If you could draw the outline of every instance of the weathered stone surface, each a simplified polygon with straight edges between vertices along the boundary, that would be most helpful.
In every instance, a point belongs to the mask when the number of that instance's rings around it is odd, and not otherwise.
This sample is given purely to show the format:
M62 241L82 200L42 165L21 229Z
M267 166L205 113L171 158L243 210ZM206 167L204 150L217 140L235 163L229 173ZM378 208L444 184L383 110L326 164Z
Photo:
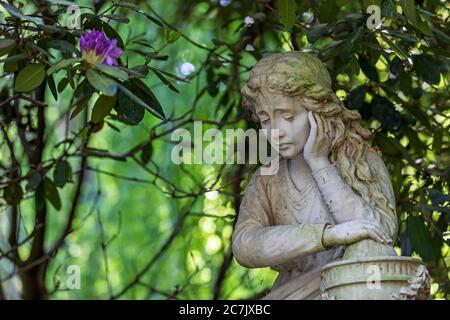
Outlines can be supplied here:
M427 273L419 262L397 257L392 243L397 233L397 219L395 209L395 200L389 174L379 152L370 145L371 132L361 126L359 112L346 109L332 90L330 77L325 66L313 55L300 52L289 52L267 56L259 61L251 71L249 82L242 88L243 107L250 111L254 119L261 123L262 128L279 130L279 143L273 146L278 149L281 159L279 169L274 175L262 175L259 168L253 175L245 191L232 241L234 256L240 264L249 268L270 267L280 273L266 299L320 299L324 298L351 299L357 297L364 299L392 299L394 290L387 282L378 294L364 294L364 290L371 290L360 283L355 285L348 270L358 270L357 275L361 278L370 263L387 266L392 264L402 266L387 275L381 271L381 282L396 274L405 281L403 285L408 286L413 275ZM416 297L410 287L404 287L405 294L395 296L399 298L426 297L425 281ZM349 262L341 267L332 266L339 261ZM330 292L336 283L340 286L340 290ZM422 278L417 275L415 289Z

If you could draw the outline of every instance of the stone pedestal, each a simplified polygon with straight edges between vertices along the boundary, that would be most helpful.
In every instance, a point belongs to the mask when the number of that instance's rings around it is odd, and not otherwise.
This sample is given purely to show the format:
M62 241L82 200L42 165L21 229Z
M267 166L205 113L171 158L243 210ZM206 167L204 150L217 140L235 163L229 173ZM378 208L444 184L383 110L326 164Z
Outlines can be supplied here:
M393 249L389 250L388 246L374 246L367 242L357 244L348 248L342 259L328 264L323 267L321 276L322 280L321 291L323 300L424 300L428 298L430 287L430 277L427 270L420 260L408 257L401 257L390 254L390 252L395 252ZM373 253L375 252L384 253L389 255L378 255L366 257L361 256L362 253ZM367 250L360 250L364 246Z

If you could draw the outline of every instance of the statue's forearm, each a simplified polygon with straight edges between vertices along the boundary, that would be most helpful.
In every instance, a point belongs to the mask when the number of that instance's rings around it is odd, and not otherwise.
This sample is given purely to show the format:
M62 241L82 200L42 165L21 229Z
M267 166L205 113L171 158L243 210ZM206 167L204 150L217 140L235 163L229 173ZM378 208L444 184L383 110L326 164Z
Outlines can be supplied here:
M333 165L329 165L327 166L313 171L313 176L321 193L322 197L334 219L338 223L340 223L355 219L368 219L373 220L373 210L368 205L365 200L353 192L353 191L341 177L337 168Z
M313 224L261 227L248 221L238 225L232 240L233 248L233 252L238 262L242 265L255 268L264 267L271 267L289 262L297 258L326 250L322 242L323 233L325 228L325 224Z

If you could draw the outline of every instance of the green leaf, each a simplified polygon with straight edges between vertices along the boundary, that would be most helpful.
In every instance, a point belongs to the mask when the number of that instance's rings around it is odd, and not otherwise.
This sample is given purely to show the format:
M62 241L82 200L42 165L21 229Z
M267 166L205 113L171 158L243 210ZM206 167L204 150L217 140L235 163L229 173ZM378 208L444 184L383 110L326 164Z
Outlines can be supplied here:
M422 157L424 156L424 152L427 150L427 146L420 140L417 134L417 132L409 128L403 130L406 137L408 137L410 146L416 151L416 155Z
M78 84L74 92L75 97L79 97L81 95L90 95L94 93L96 93L96 91L94 87L90 85L86 78Z
M133 79L127 86L119 85L120 90L133 101L153 114L164 121L165 117L161 106L156 98L153 94L141 80L137 79Z
M67 78L72 89L75 89L76 87L76 86L73 73L72 69L66 69Z
M348 96L346 100L346 103L349 109L355 110L360 109L364 105L365 99L365 94L366 92L363 85L350 91Z
M54 98L56 101L58 98L58 93L55 82L53 76L47 76L47 83Z
M403 65L402 61L396 56L397 57L394 57L390 63L390 71L393 75L398 76L402 73L404 68Z
M116 110L119 115L127 122L131 124L137 124L142 121L144 117L146 105L144 101L143 101L132 92L130 90L133 88L129 82L124 86L120 85L119 90L118 100L116 106Z
M411 58L413 58L413 63L414 69L420 78L421 78L426 82L430 84L438 84L440 81L439 63L431 56L427 55L415 55Z
M14 62L28 58L26 57L28 56L24 53L21 53L17 54L10 54L7 58L1 59L0 58L0 63L5 62L3 63Z
M164 84L168 86L168 88L177 93L179 93L178 89L168 80L163 76L161 72L158 70L154 68L150 68Z
M0 57L10 53L10 52L16 48L16 44L15 43L9 46L4 48L0 48Z
M434 150L436 154L440 154L441 153L442 145L443 134L441 130L437 130L434 134L433 137L432 150Z
M157 19L141 10L136 4L128 2L124 2L122 1L116 4L121 7L129 8L143 15L151 21L160 27L163 27L163 24L158 20Z
M58 212L61 208L61 202L59 194L55 184L54 184L52 180L47 177L45 177L43 183L45 196Z
M158 50L155 47L148 43L144 41L138 40L135 40L131 41L131 43L136 44L138 44L142 46L147 47L151 49L156 52Z
M336 5L336 1L334 0L325 0L323 1L322 1L319 7L319 14L318 12L319 21L322 22L333 23L336 19L336 17L340 10L340 7Z
M439 42L440 42L444 45L450 45L450 36L438 29L433 27L434 28L431 28L433 34Z
M47 48L52 48L60 51L70 57L74 54L75 54L79 57L81 56L81 52L71 43L67 41L58 39L54 39L56 40L52 40L47 43Z
M364 48L365 50L365 54L371 64L376 64L383 50L382 50L376 37L373 32L369 32L371 33L365 33L361 42L361 44Z
M73 171L71 166L70 165L69 163L68 170L68 178L67 182L73 182Z
M55 58L51 53L44 49L39 46L32 43L29 44L29 45L33 50L37 51L43 55L48 59L55 59Z
M145 65L139 65L141 66L136 66L130 69L125 69L125 70L129 75L129 77L134 78L141 78L146 76L147 74L148 76L149 67Z
M190 80L188 79L179 77L173 74L163 70L158 69L151 67L144 66L148 69L156 70L157 71L162 74L166 76L174 79L178 81L186 83L190 83ZM132 69L135 70L136 67ZM144 67L143 65L142 67Z
M131 21L130 20L128 17L120 15L110 14L112 15L106 15L103 17L111 19L120 23L124 23L127 24Z
M79 1L77 1L77 3L65 0L45 0L48 2L52 4L54 4L66 6L73 6L75 5L82 8L87 8L91 9L91 7L90 6L78 4Z
M110 37L111 41L112 39L116 39L120 48L124 49L124 43L121 37L118 32L107 23L102 21L102 29L109 39Z
M167 40L168 43L173 43L179 39L182 34L180 31L172 31L174 32L170 32L170 33Z
M440 204L444 204L446 202L450 202L450 194L443 194L439 191L435 189L428 189L428 194L431 200L433 205L436 206Z
M124 81L128 80L128 73L125 71L120 69L120 68L103 64L98 64L94 66L95 68L105 74L113 77L117 79L124 80Z
M416 43L417 41L417 37L411 35L407 33L402 32L398 32L390 30L388 34L394 37L399 38L406 41L411 43L412 44Z
M365 11L367 7L371 5L378 5L376 6L381 7L381 0L364 0L364 5Z
M365 28L362 26L353 32L351 38L344 42L343 43L342 51L341 52L339 56L339 62L344 65L347 64L352 63L353 65L355 58L355 52L357 52L364 33Z
M115 105L116 103L116 96L112 97L101 95L97 100L93 108L91 117L91 121L96 123L102 121L111 111Z
M115 81L110 78L106 76L104 76L91 69L89 69L86 73L86 77L90 84L96 89L105 95L110 96L114 96L117 92L117 85L118 85Z
M327 23L322 23L314 25L310 28L307 34L307 39L309 43L313 44L318 40L319 40L322 35L327 31L328 25Z
M153 151L152 143L150 142L148 142L143 148L141 154L141 159L144 164L147 164L151 159Z
M39 86L44 80L46 75L45 70L45 64L30 64L27 66L18 73L15 84L15 91L20 92L27 92L31 91Z
M352 54L348 63L344 66L343 67L342 71L350 77L353 77L358 75L360 71L360 67L356 58L354 54Z
M415 117L415 119L419 121L431 131L432 130L433 130L432 126L430 122L430 118L426 113L426 112L414 105L410 106L408 106L407 111Z
M0 1L0 5L2 5L11 15L12 16L19 19L20 20L24 21L28 21L32 22L37 25L39 24L43 24L38 18L27 16L21 13L17 8L10 4L5 2Z
M422 218L414 216L410 216L408 220L408 233L410 237L412 245L414 249L420 256L425 262L435 262L439 258L440 252L440 247L435 245L436 243L427 228Z
M146 57L146 62L144 63L148 64L149 61L153 60L157 60L164 61L168 60L169 56L167 55L158 55L158 53L156 52L150 52Z
M7 73L11 73L19 71L19 65L17 61L11 61L9 62L5 62L3 68L4 72Z
M39 172L35 171L31 174L31 175L28 180L28 185L27 183L26 190L29 191L34 191L38 187L42 180L41 174Z
M45 195L44 184L42 183L40 183L36 189L35 192L35 204L36 210L40 210L44 207L45 203Z
M76 106L70 117L70 120L74 118L87 106L89 101L91 97L91 95L85 95L77 101L74 105Z
M381 150L384 155L392 156L393 157L397 157L401 155L401 153L395 142L397 142L395 140L389 137L387 137L382 134L377 134L374 139L376 144Z
M145 102L151 106L157 112L161 115L163 120L165 120L165 117L163 109L161 105L156 97L153 93L143 81L139 79L135 79L131 81L131 83L133 88L133 92L134 92Z
M90 13L84 13L79 17L84 21L83 25L83 29L85 30L94 29L98 30L102 30L103 28L102 26L103 22L101 19Z
M11 184L10 184L5 188L3 192L3 196L6 202L11 205L15 206L15 205L19 204L23 196L23 191L19 183L13 183Z
M62 160L57 162L57 164L55 168L53 177L54 183L57 187L62 188L67 183L69 176L69 169L70 165L66 160Z
M293 27L295 23L296 19L296 5L295 0L278 0L277 5L279 13L281 23L284 25L285 29L289 29Z
M68 84L68 79L66 78L62 78L58 84L58 88L57 86L58 92L62 92L66 87Z
M396 5L391 1L383 1L383 5L379 7L382 7L381 16L385 18L389 18L393 17L396 12Z
M390 39L389 38L382 35L381 36L382 38L396 54L400 59L404 61L405 60L409 57L408 53L406 51L396 44Z
M426 22L427 21L419 20L413 25L413 26L417 28L421 33L427 36L432 36L433 33L432 33L431 29Z
M64 59L53 65L47 70L47 75L50 75L56 72L73 64L77 62L81 61L81 58L71 58L69 59Z
M15 40L7 38L5 39L0 39L0 50L3 49L9 48L16 44Z
M400 0L400 4L402 8L403 12L411 23L416 24L417 20L416 15L416 10L414 0Z
M116 110L123 119L129 123L134 125L140 122L144 118L145 111L144 107L145 103L139 103L140 99L137 97L130 91L124 87L120 87L121 91L120 89L118 96L118 102L116 106Z
M366 57L362 55L360 55L359 58L359 64L364 74L371 80L375 82L379 82L379 76L376 68L374 65L370 64Z

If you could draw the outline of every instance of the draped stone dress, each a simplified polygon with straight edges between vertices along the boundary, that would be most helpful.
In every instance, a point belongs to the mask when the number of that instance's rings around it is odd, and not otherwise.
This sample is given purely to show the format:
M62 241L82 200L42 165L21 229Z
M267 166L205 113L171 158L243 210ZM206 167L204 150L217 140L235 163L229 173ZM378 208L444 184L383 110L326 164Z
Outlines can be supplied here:
M271 291L263 298L268 299L320 299L320 276L322 266L343 256L344 246L325 248L322 242L323 233L327 224L335 224L332 211L343 210L351 210L373 216L378 214L363 199L355 195L351 189L340 176L336 166L330 166L304 176L299 190L293 182L288 167L288 160L282 159L277 173L273 175L261 175L259 168L251 177L244 196L232 240L232 248L236 259L241 265L251 268L270 267L279 272ZM372 161L383 183L383 193L389 198L389 202L396 204L388 172L381 158L377 155L372 155ZM396 229L387 223L385 229L392 237ZM343 201L334 198L331 194L342 197ZM324 196L329 193L330 197Z

